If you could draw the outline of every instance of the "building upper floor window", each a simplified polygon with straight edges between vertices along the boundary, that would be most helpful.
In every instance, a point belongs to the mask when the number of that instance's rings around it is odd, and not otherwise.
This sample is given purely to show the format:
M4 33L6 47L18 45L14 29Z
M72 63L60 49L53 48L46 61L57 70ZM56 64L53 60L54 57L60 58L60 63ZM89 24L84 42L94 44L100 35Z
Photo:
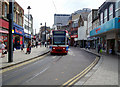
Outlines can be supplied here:
M104 14L104 18L108 17L107 16L107 9L105 9Z
M116 3L115 7L116 6L115 10L116 8L115 12L115 16L117 17L120 17L120 1L118 0Z
M105 9L104 14L104 23L107 22L107 11L109 10Z
M7 17L7 4L5 2L4 9L4 16Z
M109 15L112 14L113 14L113 5L112 3L109 7Z
M100 24L103 24L103 11L100 15Z
M110 21L113 17L113 5L112 3L109 7L109 19Z

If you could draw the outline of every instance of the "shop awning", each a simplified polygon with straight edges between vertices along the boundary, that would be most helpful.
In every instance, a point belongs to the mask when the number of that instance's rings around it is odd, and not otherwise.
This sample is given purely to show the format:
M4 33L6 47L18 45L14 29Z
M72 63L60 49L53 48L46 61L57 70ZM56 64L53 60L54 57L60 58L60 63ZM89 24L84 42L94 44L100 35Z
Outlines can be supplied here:
M8 34L10 32L6 31L0 30L0 33L3 33Z

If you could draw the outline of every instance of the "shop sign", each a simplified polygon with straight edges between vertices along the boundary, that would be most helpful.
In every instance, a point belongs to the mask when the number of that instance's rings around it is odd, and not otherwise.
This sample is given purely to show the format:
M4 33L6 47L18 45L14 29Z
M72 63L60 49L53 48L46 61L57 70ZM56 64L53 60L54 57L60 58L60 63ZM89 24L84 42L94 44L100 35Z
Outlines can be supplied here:
M23 30L21 29L17 29L15 26L14 33L16 34L23 35Z
M9 22L6 21L2 19L0 19L0 27L2 27L8 29L9 29Z
M78 35L71 35L71 38L78 38Z
M26 33L24 33L24 36L27 38L31 38L31 35L30 35Z
M96 33L98 33L99 30L100 32L101 28L97 28L99 29L96 29Z
M91 31L90 32L90 36L93 36L104 33L114 29L115 30L116 29L120 29L120 25L119 27L120 23L120 18L119 17L115 17L117 18L114 18L109 21L108 21L105 23L99 26Z
M12 33L14 33L14 30L12 28Z

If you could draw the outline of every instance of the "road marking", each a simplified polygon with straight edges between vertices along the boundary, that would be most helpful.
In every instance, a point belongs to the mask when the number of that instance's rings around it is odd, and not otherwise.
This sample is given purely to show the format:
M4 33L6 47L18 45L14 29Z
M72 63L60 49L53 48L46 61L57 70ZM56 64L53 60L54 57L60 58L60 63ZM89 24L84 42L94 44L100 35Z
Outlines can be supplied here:
M49 54L45 54L47 55L44 55L34 59L28 61L14 66L11 66L11 67L0 70L0 74L11 70L22 66L36 61L42 59Z
M26 81L27 82L31 81L33 79L44 72L49 68L49 66L40 72L34 75L33 77Z
M57 57L55 56L52 57L53 59Z
M96 59L86 68L81 72L71 79L67 81L67 82L63 84L64 85L60 87L69 87L69 86L74 84L76 82L87 73L89 72L87 71L89 71L95 66L99 59L97 56Z

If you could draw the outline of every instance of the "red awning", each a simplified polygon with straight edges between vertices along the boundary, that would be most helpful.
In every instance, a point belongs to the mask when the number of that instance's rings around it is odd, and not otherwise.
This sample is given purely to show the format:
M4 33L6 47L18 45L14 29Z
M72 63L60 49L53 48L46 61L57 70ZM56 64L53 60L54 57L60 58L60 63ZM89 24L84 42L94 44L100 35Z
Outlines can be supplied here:
M10 32L6 31L0 30L0 33L3 33L8 34Z
M5 19L1 19L0 17L0 26L4 28L9 29L9 22L4 20Z

